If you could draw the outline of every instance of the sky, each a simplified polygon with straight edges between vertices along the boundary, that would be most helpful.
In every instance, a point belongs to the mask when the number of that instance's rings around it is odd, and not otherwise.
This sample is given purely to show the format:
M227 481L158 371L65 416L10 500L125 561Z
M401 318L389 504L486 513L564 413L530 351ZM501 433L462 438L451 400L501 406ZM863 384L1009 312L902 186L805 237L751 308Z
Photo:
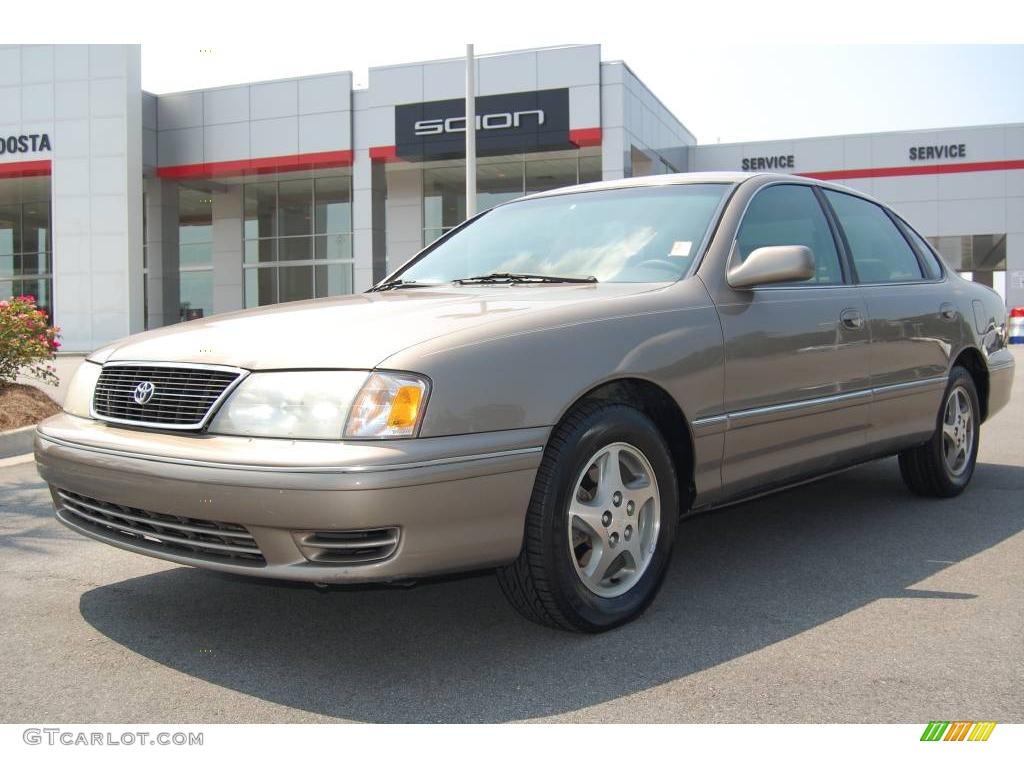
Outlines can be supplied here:
M365 87L370 66L464 56L466 42L473 42L479 54L571 43L601 43L603 60L623 59L702 143L729 142L1024 121L1024 45L998 43L1020 41L1021 16L1016 3L974 0L970 3L863 0L844 5L803 0L774 0L770 3L693 3L641 0L558 4L540 0L416 0L366 0L359 2L183 0L161 7L158 20L147 15L156 4L97 0L84 4L58 2L48 33L88 42L134 41L143 44L142 87L158 93L335 71L353 71L355 85Z

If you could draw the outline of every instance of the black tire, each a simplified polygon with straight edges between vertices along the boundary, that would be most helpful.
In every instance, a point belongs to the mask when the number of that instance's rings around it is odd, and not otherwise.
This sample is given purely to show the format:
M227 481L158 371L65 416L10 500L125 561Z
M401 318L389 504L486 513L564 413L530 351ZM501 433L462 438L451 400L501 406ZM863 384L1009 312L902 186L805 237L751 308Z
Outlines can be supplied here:
M653 421L636 409L623 404L583 403L566 416L552 433L539 468L527 514L523 547L516 562L498 570L498 582L509 601L525 617L540 624L570 631L599 633L630 621L645 610L656 595L667 570L673 548L679 515L679 495L675 469L669 449ZM654 471L661 502L660 527L651 559L637 582L623 595L603 598L587 588L576 571L571 552L567 510L579 475L587 468L583 465L602 447L618 442L625 442L642 452Z
M957 365L952 370L937 415L935 432L926 444L899 453L899 464L902 478L911 491L923 497L951 498L958 495L968 486L974 471L980 439L980 407L975 383L969 371ZM950 397L958 388L967 393L971 411L970 415L973 422L973 441L964 466L957 474L952 471L945 460L943 426Z

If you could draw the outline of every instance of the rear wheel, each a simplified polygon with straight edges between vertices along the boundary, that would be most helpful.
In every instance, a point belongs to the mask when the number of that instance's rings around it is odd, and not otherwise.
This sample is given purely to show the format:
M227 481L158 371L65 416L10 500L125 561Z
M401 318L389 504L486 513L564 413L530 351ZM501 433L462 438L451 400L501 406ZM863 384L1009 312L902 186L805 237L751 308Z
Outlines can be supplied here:
M672 550L679 510L676 476L669 449L655 425L641 412L629 406L591 403L576 408L553 433L539 469L527 516L523 549L515 563L498 571L499 584L514 607L528 618L542 624L575 631L597 632L613 628L638 616L653 599L663 579Z
M953 367L938 416L935 433L926 444L899 453L899 463L902 477L910 489L918 495L933 497L954 497L965 489L973 475L979 443L980 411L977 393L973 378L964 367Z

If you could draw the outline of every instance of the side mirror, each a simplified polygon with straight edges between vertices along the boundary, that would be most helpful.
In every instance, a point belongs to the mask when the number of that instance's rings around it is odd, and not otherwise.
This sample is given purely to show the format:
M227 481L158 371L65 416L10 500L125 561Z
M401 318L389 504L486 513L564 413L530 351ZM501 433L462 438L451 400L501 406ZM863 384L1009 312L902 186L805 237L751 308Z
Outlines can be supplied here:
M734 288L750 288L760 285L808 280L815 275L815 260L812 250L804 246L789 245L757 248L749 254L745 261L729 270L727 277L728 284Z

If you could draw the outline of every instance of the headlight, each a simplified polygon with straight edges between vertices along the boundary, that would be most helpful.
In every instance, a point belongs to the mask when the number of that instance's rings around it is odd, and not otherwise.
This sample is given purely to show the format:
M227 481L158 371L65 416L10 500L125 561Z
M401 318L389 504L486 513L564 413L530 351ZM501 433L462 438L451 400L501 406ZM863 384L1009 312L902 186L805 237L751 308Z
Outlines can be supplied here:
M72 415L88 418L91 416L91 404L96 384L103 367L87 360L81 363L73 376L64 400L63 407L64 411Z
M209 432L219 434L298 439L384 438L412 436L418 426L426 386L422 379L406 374L369 374L365 371L301 371L257 373L249 375L231 395L212 421ZM394 381L392 402L383 403L379 381ZM383 427L377 430L375 405L382 405L388 411L381 420ZM406 388L406 381L420 384L414 407L409 406L414 397ZM412 426L406 428L412 410Z
M386 373L373 373L366 381L351 408L345 431L345 438L381 438L412 437L417 433L425 404L427 392L427 383L423 378L408 374Z

